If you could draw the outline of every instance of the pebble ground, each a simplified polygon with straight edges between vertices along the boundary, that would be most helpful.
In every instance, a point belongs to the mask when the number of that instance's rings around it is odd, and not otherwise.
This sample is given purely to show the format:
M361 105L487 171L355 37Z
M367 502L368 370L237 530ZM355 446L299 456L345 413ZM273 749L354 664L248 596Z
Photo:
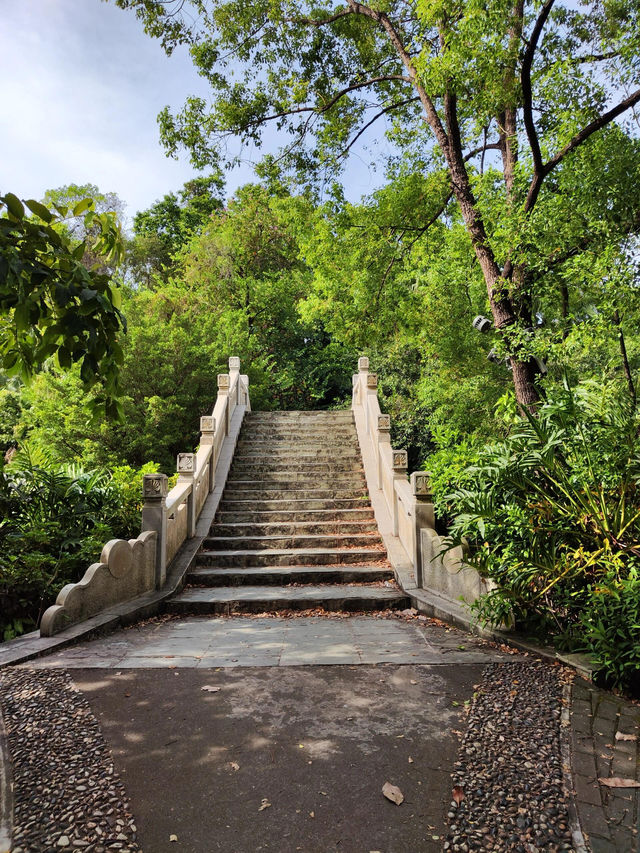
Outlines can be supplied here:
M109 851L140 851L136 840L136 828L129 810L123 784L116 773L98 723L84 697L75 688L67 672L55 670L5 669L0 672L0 698L13 766L14 802L13 853L39 853L62 850L102 853Z
M573 851L568 798L564 786L560 719L562 711L563 673L559 668L537 663L508 663L486 667L471 704L466 730L452 777L454 792L463 797L458 805L453 799L448 815L449 832L443 848L448 851L491 851L503 853L535 853L539 851Z

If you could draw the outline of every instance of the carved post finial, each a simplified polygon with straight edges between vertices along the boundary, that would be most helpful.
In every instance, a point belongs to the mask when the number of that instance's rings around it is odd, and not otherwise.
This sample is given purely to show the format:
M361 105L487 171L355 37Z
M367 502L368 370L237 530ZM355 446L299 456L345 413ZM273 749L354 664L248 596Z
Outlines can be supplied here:
M429 472L423 471L418 471L411 474L410 478L413 494L419 499L425 501L430 501L432 498L432 494L431 481Z
M378 432L390 432L390 414L378 414L378 421L377 425L378 429Z
M234 370L240 371L240 357L230 357L228 362L229 370Z
M371 390L372 389L377 389L378 376L374 373L369 373L367 376L367 388Z
M189 475L193 476L195 472L196 462L196 454L192 453L179 453L177 456L177 472L181 475Z
M219 393L228 393L230 386L230 378L229 374L217 374L217 384Z
M408 466L408 462L407 451L403 450L397 450L393 449L392 452L392 464L394 471L399 471L406 470Z
M369 357L363 356L358 359L358 369L360 372L369 371Z

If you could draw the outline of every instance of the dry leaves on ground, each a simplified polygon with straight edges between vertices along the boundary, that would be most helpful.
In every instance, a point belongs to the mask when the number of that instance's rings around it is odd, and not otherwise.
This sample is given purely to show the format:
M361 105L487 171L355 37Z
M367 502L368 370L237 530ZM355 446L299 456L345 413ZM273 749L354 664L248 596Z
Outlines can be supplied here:
M452 798L454 802L459 806L462 801L463 801L465 797L464 790L461 786L454 786L452 792Z
M626 734L618 731L615 735L615 740L620 741L637 741L637 736L633 734Z
M217 692L221 690L221 687L217 686L214 686L206 685L201 688L201 691L210 692L212 693Z
M388 782L385 782L382 788L383 795L389 800L399 806L404 800L403 794L398 787Z
M633 779L617 777L612 777L610 778L598 778L599 783L607 787L616 788L640 788L640 781Z
M269 802L267 798L263 798L260 806L258 809L259 813L260 812L270 807L271 807L271 803Z

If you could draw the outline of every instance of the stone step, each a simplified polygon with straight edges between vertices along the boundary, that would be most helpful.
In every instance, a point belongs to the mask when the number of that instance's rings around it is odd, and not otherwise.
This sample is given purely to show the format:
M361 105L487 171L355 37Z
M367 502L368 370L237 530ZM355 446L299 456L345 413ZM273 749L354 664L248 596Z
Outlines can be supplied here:
M330 422L344 421L353 422L353 415L350 409L328 411L324 410L298 410L254 411L246 413L245 417L245 421L250 423L266 421L269 422L292 421L326 421Z
M375 516L372 508L339 509L329 508L331 509L267 510L235 510L228 511L220 509L216 515L216 522L222 525L245 524L264 524L291 523L296 524L308 522L313 522L317 524L333 522L338 523L350 522L375 523Z
M381 544L380 535L376 532L325 535L321 534L294 535L246 536L235 537L229 536L209 536L204 539L203 546L205 550L229 552L236 551L299 549L305 549L357 547L374 547Z
M255 490L256 488L267 489L302 489L313 488L317 489L328 488L359 488L366 489L366 479L363 472L353 472L347 473L337 472L333 475L328 473L296 471L267 472L263 475L249 476L243 472L236 473L231 471L227 480L226 487L237 491L245 489Z
M381 580L393 580L393 571L387 566L357 566L335 567L311 566L284 566L282 567L248 567L239 569L233 568L221 568L199 567L188 573L187 580L189 586L204 586L211 587L226 586L259 585L314 584L327 583L350 583L369 582Z
M326 498L309 497L299 498L299 492L292 493L298 497L288 498L262 498L248 497L246 492L240 492L238 498L231 497L224 493L219 508L219 513L252 512L302 512L335 510L337 511L370 509L368 496L360 494L355 498Z
M369 562L386 559L386 551L382 548L362 548L339 548L275 549L233 550L226 551L216 550L201 550L196 556L196 566L210 566L218 568L260 566L322 565L328 566L358 563L365 564Z
M287 536L340 534L345 535L354 534L377 533L377 526L374 518L363 520L321 520L285 522L263 522L253 519L249 522L243 522L224 523L216 520L210 529L210 537L256 537Z
M259 586L209 588L201 587L187 588L165 603L165 611L178 614L195 613L264 612L288 609L299 609L322 608L328 611L354 611L409 607L410 599L397 589L371 586L308 586L300 587Z
M230 475L236 475L242 473L253 476L264 471L272 477L291 477L294 473L311 475L318 474L327 474L331 475L338 474L347 475L353 473L359 474L363 473L361 462L355 458L351 460L313 461L300 461L294 457L288 458L266 458L261 461L256 456L254 460L235 459L232 465Z
M271 446L262 448L243 448L238 445L234 456L234 461L251 462L262 460L286 460L290 459L300 462L330 462L334 460L361 461L360 453L358 448L346 448L341 445L334 447L328 446L324 448L316 444L312 444L303 446L292 444L286 447Z
M247 489L251 490L260 489L290 490L295 489L359 488L366 489L366 480L363 473L353 472L346 474L341 473L336 475L299 472L279 472L275 474L268 473L264 476L249 477L230 473L225 487L237 491Z
M316 489L303 488L297 489L283 489L261 488L259 484L253 483L253 489L237 489L233 487L226 487L223 496L223 502L236 501L292 501L301 500L303 495L305 500L318 500L322 501L349 500L355 501L353 506L369 504L369 498L365 488L338 488ZM316 507L304 507L308 508L318 508Z
M243 433L264 435L289 433L310 434L322 434L327 435L334 431L338 431L347 434L355 434L355 424L350 421L335 422L331 421L315 421L297 422L290 421L268 422L244 422L242 429Z

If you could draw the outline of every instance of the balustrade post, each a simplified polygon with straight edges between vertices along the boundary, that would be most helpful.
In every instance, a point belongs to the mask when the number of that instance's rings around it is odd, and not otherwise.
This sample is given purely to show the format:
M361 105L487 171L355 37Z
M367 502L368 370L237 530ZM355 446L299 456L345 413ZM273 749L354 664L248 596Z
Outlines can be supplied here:
M382 480L382 468L383 446L390 446L390 416L387 414L378 414L376 451L377 467L377 481L378 489L382 489L383 485Z
M369 357L363 356L358 359L358 373L354 378L354 392L353 396L355 405L359 405L365 408L365 421L367 434L369 434L368 421L368 413L366 410L366 393L367 377L369 369Z
M196 482L195 483L196 454L192 453L179 453L177 459L178 485L190 484L191 488L187 500L187 538L191 538L195 535L196 527L196 496L195 492Z
M210 416L203 416L200 420L201 437L200 442L201 446L211 446L211 450L209 458L208 467L209 471L208 476L208 489L210 493L214 490L215 468L215 434L216 422L214 417Z
M229 434L230 424L229 399L230 381L230 374L218 374L217 378L218 392L218 397L226 397L225 403L224 434L225 436Z
M421 471L411 473L410 479L414 500L414 553L415 557L414 568L418 588L423 586L422 543L421 528L435 528L435 518L430 477L429 472Z
M157 589L162 588L166 580L167 554L167 518L166 499L168 491L168 477L164 474L144 474L143 479L143 496L144 502L142 512L142 532L149 530L157 532L155 575L155 584Z
M248 375L241 374L239 378L242 383L243 387L242 392L242 404L247 408L249 404L248 399L248 393L249 379Z
M240 361L240 357L230 357L228 361L229 369L230 374L235 372L238 373L238 377L236 377L236 381L235 400L234 406L239 404L240 400L240 385L239 381Z
M392 449L393 486L392 497L392 521L393 535L397 537L399 532L398 519L398 498L395 489L395 480L406 479L406 473L408 465L407 452L403 450Z
M378 378L376 373L367 373L366 377L365 400L364 406L365 404L366 425L367 433L371 435L373 426L371 422L370 407L370 395L377 399L377 386Z

